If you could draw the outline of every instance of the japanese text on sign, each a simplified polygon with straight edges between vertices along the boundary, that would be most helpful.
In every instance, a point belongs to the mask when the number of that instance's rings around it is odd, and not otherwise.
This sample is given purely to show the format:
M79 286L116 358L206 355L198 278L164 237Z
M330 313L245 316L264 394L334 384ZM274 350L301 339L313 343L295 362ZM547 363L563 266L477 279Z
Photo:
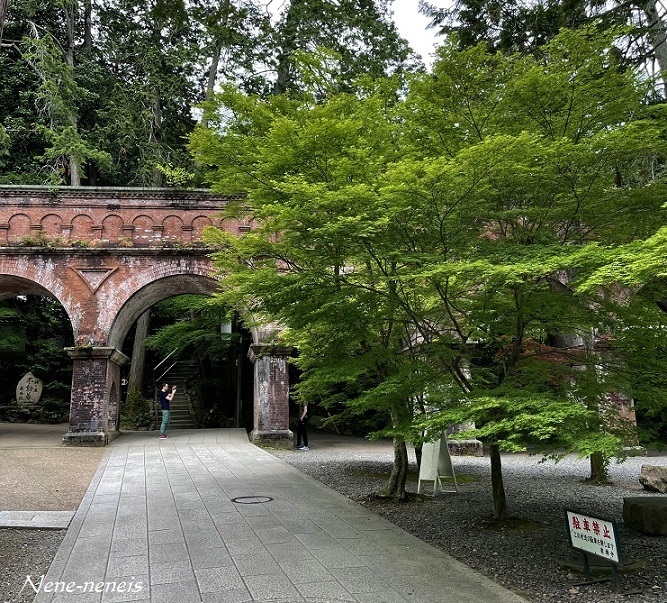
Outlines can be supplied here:
M33 376L31 372L28 372L18 383L16 391L16 400L19 405L25 405L36 404L41 397L43 384L41 380Z
M620 554L617 539L616 528L614 522L597 518L571 511L566 511L566 515L571 544L575 548L608 560L614 563L620 563Z

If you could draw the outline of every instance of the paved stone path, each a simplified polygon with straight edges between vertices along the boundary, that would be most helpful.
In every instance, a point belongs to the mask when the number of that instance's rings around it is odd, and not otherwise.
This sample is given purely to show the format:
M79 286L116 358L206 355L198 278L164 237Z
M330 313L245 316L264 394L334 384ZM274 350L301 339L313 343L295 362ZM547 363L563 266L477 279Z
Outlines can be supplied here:
M79 507L34 603L115 603L134 601L157 603L339 603L525 603L523 599L248 442L244 429L181 430L165 441L152 434L126 434L112 443Z

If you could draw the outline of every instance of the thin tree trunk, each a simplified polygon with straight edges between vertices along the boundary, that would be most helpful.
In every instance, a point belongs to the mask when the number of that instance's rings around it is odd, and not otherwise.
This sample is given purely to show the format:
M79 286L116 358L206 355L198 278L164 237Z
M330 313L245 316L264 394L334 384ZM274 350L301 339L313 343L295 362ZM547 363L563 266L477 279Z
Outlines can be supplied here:
M84 35L83 48L86 53L89 54L92 52L92 0L84 0Z
M159 88L154 88L153 111L153 132L152 136L157 148L157 156L158 160L161 160L161 148L160 146L162 118L162 106ZM164 183L162 172L158 169L156 164L153 171L153 185L156 187L162 187Z
M8 8L9 0L0 0L0 43L1 43L6 16Z
M384 489L380 492L380 496L394 498L400 500L404 500L408 497L404 487L407 480L408 466L408 458L406 442L402 439L394 438L393 442L394 446L394 462L389 479Z
M291 84L292 58L296 48L297 15L303 0L293 0L290 4L285 20L285 24L283 28L283 35L282 46L279 50L277 60L277 75L273 90L274 94L285 94L289 89Z
M494 511L494 517L498 520L505 520L507 516L506 498L503 481L501 461L500 450L498 444L491 444L490 449L492 488Z
M415 448L415 453L418 469L422 468L421 467L421 464L423 448L423 443L419 443L415 445L414 450Z
M75 5L71 5L65 10L66 15L68 44L66 52L66 61L73 73L74 67L74 38L76 11ZM80 165L79 158L72 154L69 157L70 179L70 186L81 186ZM74 108L70 108L70 121L76 130L78 127L76 112Z
M651 42L660 71L664 74L667 74L667 28L665 22L660 18L656 0L646 0L640 5L647 18L648 24L648 36ZM665 79L663 74L662 80L664 84Z
M150 309L141 315L137 321L134 340L128 380L128 392L134 392L143 393L143 379L145 363L145 340L149 332L150 318Z
M215 47L211 60L207 85L205 93L205 101L209 101L212 99L215 85L217 78L217 74L221 53L221 44L219 41ZM208 128L209 116L208 110L205 109L202 115L201 124L204 128Z
M608 464L606 458L602 452L596 452L590 455L590 475L587 481L600 484L609 483L607 468Z

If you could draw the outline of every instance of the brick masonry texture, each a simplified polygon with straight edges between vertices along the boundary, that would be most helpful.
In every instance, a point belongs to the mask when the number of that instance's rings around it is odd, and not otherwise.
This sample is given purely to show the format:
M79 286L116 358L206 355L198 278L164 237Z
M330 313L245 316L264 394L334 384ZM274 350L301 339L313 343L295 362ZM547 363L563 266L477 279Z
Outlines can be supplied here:
M222 212L230 201L241 202L244 197L217 195L205 190L179 191L160 189L119 189L23 187L0 186L0 299L23 294L55 297L62 305L70 318L76 349L120 349L127 333L140 315L159 301L180 294L212 294L217 284L202 236L206 226L214 226L236 236L253 229L250 221L223 218ZM70 422L70 432L113 430L117 428L118 386L118 364L106 358L75 357ZM288 383L277 375L266 374L263 386L271 391L270 398L262 399L261 415L267 417L269 428L286 428L288 422L283 401L287 396ZM272 408L279 399L279 409Z
M195 245L200 244L204 227L213 225L234 234L248 231L253 226L249 221L222 219L221 212L230 201L239 201L243 197L214 195L207 191L181 191L141 189L64 189L53 191L44 187L32 187L18 188L0 187L0 246L24 245L33 240L51 241L64 244L85 244L104 247L117 246L146 247L172 245Z

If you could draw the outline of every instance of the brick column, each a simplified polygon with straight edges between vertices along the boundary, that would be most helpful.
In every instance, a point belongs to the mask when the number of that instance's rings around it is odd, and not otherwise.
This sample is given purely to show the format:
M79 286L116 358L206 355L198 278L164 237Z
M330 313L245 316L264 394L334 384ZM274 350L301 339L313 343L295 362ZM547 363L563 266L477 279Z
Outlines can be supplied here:
M292 350L286 348L264 344L253 344L250 349L249 356L254 365L254 413L253 430L250 435L250 441L286 447L291 447L293 443L293 433L289 428L289 380L287 359Z
M65 349L73 361L73 370L69 427L69 431L63 438L63 444L74 446L103 446L119 435L118 427L119 413L120 367L128 361L127 357L115 348L107 347L82 346Z

